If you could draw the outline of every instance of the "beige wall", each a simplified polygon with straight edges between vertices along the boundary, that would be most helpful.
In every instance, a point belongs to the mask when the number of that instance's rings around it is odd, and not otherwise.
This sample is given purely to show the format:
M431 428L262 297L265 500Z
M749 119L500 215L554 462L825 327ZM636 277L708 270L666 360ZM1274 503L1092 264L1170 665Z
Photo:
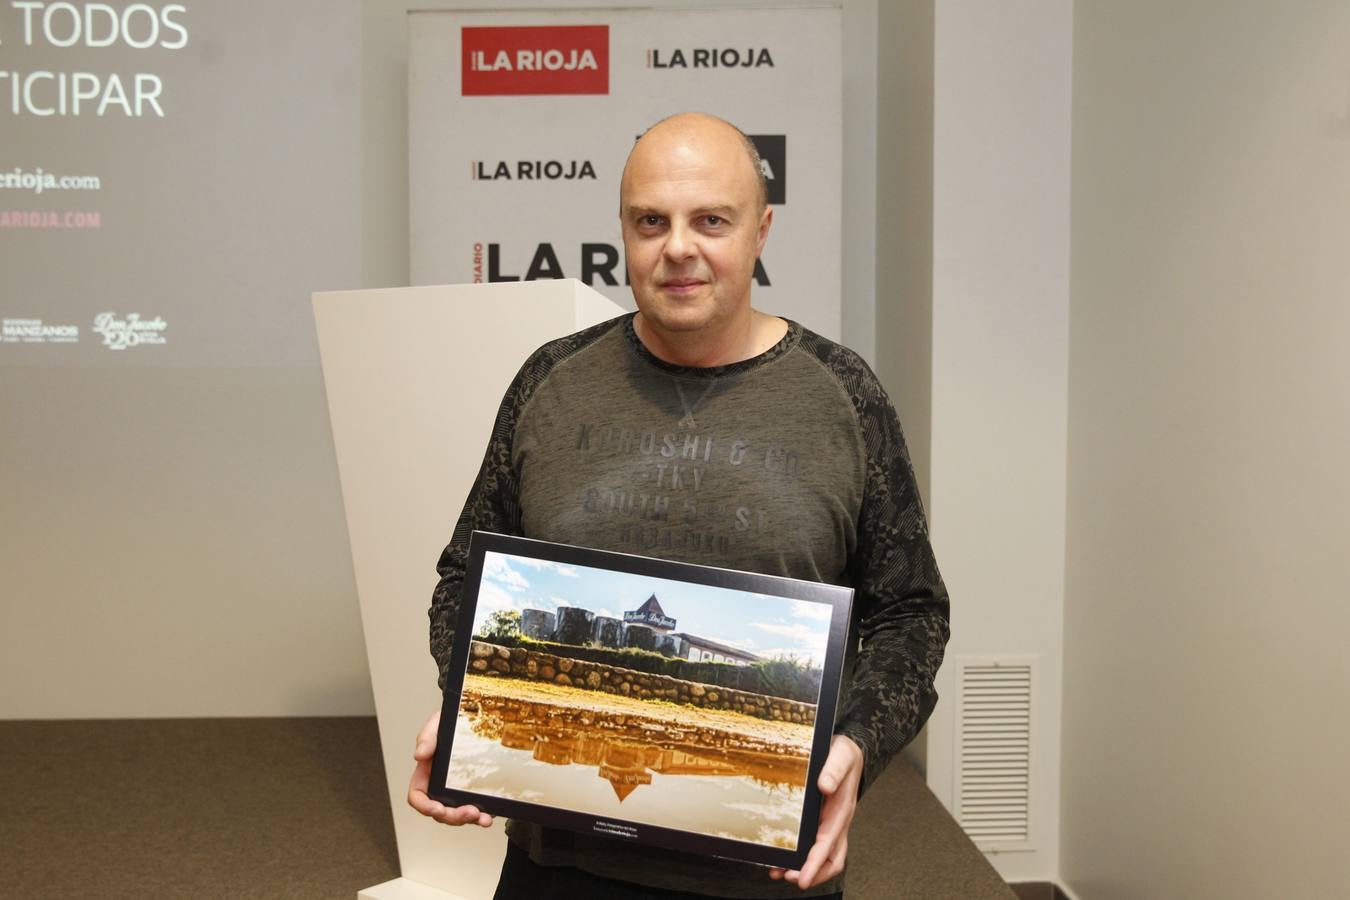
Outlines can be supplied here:
M0 378L0 483L4 489L4 535L0 545L0 718L89 718L371 714L373 708L321 377L317 369L9 369Z
M1070 112L1073 8L1069 0L943 0L935 5L934 102L931 515L934 549L952 598L952 637L937 686L943 698L929 723L927 783L950 809L956 797L956 671L963 657L1032 657L1036 668L1031 693L1029 846L991 858L999 873L1012 880L1047 880L1057 873L1064 545L1065 460L1068 378Z
M1350 371L1345 346L1350 329L1346 258L1350 239L1350 7L1344 3L1078 2L1075 13L1071 369L1061 872L1083 899L1344 897L1350 785L1342 770L1350 752L1350 570L1345 561L1350 534Z
M929 484L932 404L933 196L933 150L934 0L905 0L880 6L877 31L887 52L878 55L877 80L880 113L877 124L877 192L879 211L876 227L877 242L876 281L883 286L876 303L877 358L875 367L899 414L925 503L930 503Z
M932 510L929 490L932 395L933 81L934 0L904 0L880 5L875 30L884 52L877 55L876 216L876 283L881 286L875 302L875 368L898 413L926 509ZM925 730L903 751L919 771L926 771L928 735Z

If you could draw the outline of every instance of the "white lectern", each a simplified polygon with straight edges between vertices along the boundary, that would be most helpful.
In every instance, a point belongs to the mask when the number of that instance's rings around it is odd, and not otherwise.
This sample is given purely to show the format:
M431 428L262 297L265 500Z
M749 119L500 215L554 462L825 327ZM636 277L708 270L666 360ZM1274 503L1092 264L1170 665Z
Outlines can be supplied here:
M478 470L500 399L526 356L544 342L623 313L611 300L574 280L561 280L318 293L312 298L401 867L402 877L357 893L368 900L470 900L491 897L506 845L500 821L491 829L447 827L420 817L405 802L414 737L426 718L440 706L435 667L429 655L427 610L436 576L434 568Z

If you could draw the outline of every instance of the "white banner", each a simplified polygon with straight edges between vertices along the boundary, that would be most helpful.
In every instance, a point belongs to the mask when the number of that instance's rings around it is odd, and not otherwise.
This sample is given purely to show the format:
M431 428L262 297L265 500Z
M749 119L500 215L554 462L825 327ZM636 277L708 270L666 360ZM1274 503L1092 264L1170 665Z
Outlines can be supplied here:
M781 9L457 12L410 14L409 102L411 283L462 283L574 276L632 310L622 251L617 194L624 161L635 138L652 123L677 111L698 110L726 118L752 137L765 161L775 221L751 290L756 308L793 319L830 338L839 339L841 318L841 16L838 7Z

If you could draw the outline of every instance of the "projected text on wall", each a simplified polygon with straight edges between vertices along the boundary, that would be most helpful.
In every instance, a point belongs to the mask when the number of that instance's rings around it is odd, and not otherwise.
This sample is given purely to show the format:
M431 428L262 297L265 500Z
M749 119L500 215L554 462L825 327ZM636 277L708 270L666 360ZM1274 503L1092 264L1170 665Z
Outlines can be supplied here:
M178 50L188 45L189 33L183 19L187 11L183 4L166 4L158 7L137 2L118 9L106 3L41 2L37 0L12 0L10 20L0 22L0 44L22 41L23 46L61 49L122 47L137 51ZM0 69L0 107L13 115L48 117L119 115L134 118L167 115L162 99L164 84L160 75L149 72L111 72L34 70L26 71Z

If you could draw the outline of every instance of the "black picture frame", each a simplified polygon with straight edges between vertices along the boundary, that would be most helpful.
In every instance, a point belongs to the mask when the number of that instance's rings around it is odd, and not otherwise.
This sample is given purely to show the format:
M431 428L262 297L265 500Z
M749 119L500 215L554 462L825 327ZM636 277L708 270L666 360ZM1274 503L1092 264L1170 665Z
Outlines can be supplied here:
M589 834L776 867L799 869L815 840L822 798L816 784L831 741L853 597L852 588L663 560L476 531L471 539L460 613L445 689L428 795L450 806L473 805L486 812ZM730 655L754 656L736 646L681 632L674 640L684 655L725 652L732 666L706 666L707 661L667 664L681 673L709 673L723 683L678 678L613 664L627 652L554 641L552 647L499 635L490 642L476 639L496 593L503 561L516 567L576 572L582 586L643 581L688 598L682 605L708 611L724 598L748 610L780 609L801 617L780 628L815 643L810 664L794 666L796 700L775 680L777 697L725 685L765 684L766 675L752 671L785 663L739 665ZM684 613L680 604L668 611L645 603L619 633L641 644L647 638L633 627L650 620L664 627ZM554 689L565 658L577 684ZM575 641L578 613L558 613ZM612 788L616 803L586 773L591 769ZM639 787L645 792L637 808L621 806ZM813 705L807 701L819 662L819 686ZM670 651L669 630L656 641ZM485 560L492 569L484 591ZM638 602L644 597L626 597L614 603ZM668 665L643 657L645 665Z

